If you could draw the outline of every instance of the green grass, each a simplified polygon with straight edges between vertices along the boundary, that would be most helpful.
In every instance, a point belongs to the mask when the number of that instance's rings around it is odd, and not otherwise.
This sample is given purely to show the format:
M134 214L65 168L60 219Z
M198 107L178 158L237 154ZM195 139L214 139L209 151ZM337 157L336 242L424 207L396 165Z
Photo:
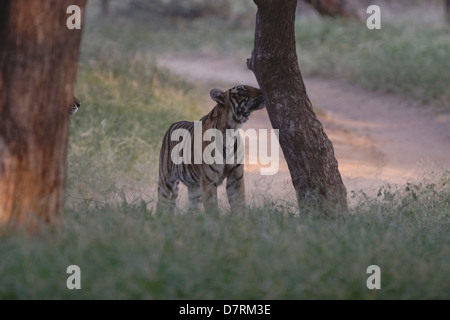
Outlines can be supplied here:
M162 136L170 123L183 119L197 119L203 114L199 89L166 71L156 68L150 48L158 54L170 49L166 36L174 32L133 29L137 26L106 26L101 23L89 25L85 31L76 92L82 103L81 111L72 117L68 165L67 204L61 227L57 230L44 230L39 237L0 228L0 299L350 299L450 299L450 282L448 268L450 261L450 173L436 175L419 184L409 184L401 189L384 187L374 199L361 192L353 194L355 205L348 216L332 219L311 215L296 216L290 211L294 204L277 201L267 201L250 208L248 212L212 216L207 214L195 215L154 215L151 209L154 195L145 193L153 188L157 178L158 151ZM373 291L366 289L367 267L373 264L380 265L382 289ZM80 266L82 290L69 291L66 287L67 267L73 264ZM187 30L185 37L171 38L181 47L193 37L192 30ZM224 30L224 37L240 37L243 44L251 34L229 35L233 30ZM214 36L205 30L205 37L199 44ZM224 41L212 40L220 48ZM339 21L344 29L353 27ZM223 55L233 48L222 48ZM314 22L324 26L329 22ZM324 37L327 32L317 29Z
M365 199L364 195L357 195L360 202L352 211L352 215L336 219L307 216L296 217L274 203L268 203L251 209L247 212L219 217L207 215L171 215L153 216L143 202L104 203L66 212L61 232L45 234L39 241L19 234L2 236L0 247L2 258L0 262L0 299L55 299L324 299L450 299L450 282L448 268L450 261L450 175L431 184L410 185L404 190L382 189L377 199ZM79 265L82 275L82 290L72 292L66 288L66 267L73 264ZM366 288L367 267L374 264L381 267L381 290L372 291Z

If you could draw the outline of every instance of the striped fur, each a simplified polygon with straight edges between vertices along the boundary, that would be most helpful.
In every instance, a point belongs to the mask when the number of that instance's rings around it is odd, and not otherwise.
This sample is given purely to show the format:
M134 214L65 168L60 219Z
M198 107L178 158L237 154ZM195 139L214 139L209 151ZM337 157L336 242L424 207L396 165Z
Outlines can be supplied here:
M178 186L180 181L188 187L189 205L189 211L194 212L198 211L202 202L206 212L218 212L217 195L217 187L227 178L226 191L232 211L245 206L245 189L243 177L244 173L243 164L229 164L216 164L209 165L205 163L195 165L193 159L190 164L182 163L178 165L174 164L171 158L172 149L180 142L171 140L172 131L182 128L190 131L192 146L192 160L194 156L194 122L182 121L172 124L164 137L160 154L157 213L166 209L173 211L175 207L178 194ZM264 107L262 92L258 89L249 86L239 85L225 92L214 88L210 93L211 97L217 104L210 113L201 118L202 128L202 135L207 130L213 128L221 131L225 140L227 129L238 129L247 121L251 113ZM205 148L210 142L202 142L202 153ZM224 140L223 145L226 145Z
M81 105L80 101L74 96L73 102L71 106L69 106L69 115L72 115L76 113L79 109Z

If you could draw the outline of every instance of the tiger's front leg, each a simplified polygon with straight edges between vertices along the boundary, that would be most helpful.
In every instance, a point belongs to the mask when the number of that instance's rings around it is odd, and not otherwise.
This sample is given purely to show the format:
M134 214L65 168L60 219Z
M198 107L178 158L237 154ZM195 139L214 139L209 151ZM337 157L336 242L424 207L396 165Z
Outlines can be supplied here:
M202 185L201 184L202 192L202 197L204 208L206 213L210 213L217 214L219 213L217 195L217 183L213 181L211 181L205 176L203 176L201 181Z
M240 211L245 208L246 203L245 198L245 193L244 172L242 164L238 164L233 170L228 177L227 180L226 188L228 200L229 201L232 212Z
M199 213L200 211L200 206L202 202L202 190L200 186L196 186L191 186L188 188L189 208L188 212L191 213Z

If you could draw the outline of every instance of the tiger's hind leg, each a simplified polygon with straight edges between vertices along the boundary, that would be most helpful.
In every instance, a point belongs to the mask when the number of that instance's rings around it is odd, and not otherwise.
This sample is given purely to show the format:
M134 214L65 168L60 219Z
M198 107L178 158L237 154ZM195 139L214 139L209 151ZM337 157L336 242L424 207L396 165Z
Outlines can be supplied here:
M158 200L156 212L161 214L163 211L167 211L173 213L175 209L178 196L178 192L179 180L169 181L168 182L160 181L158 185Z

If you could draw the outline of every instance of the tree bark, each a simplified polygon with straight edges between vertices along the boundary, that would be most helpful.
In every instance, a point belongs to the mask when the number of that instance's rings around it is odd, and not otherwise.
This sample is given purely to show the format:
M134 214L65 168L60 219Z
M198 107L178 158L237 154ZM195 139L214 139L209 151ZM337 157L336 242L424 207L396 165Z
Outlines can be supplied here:
M287 162L299 204L300 209L304 204L318 206L327 214L347 211L346 190L338 170L338 164L335 158L333 146L324 131L322 125L314 113L304 85L297 58L294 27L297 0L286 0L281 2L276 0L253 0L258 8L256 21L255 42L252 56L247 62L248 67L253 71L264 95L266 106L273 128L279 130L279 136L280 144Z
M2 0L0 6L0 162L0 223L6 223L13 227L20 225L33 230L43 223L53 223L58 221L63 210L65 179L65 166L69 121L68 107L74 102L73 90L77 67L81 37L81 30L68 30L66 22L70 15L65 12L69 5L78 5L84 14L86 0Z

